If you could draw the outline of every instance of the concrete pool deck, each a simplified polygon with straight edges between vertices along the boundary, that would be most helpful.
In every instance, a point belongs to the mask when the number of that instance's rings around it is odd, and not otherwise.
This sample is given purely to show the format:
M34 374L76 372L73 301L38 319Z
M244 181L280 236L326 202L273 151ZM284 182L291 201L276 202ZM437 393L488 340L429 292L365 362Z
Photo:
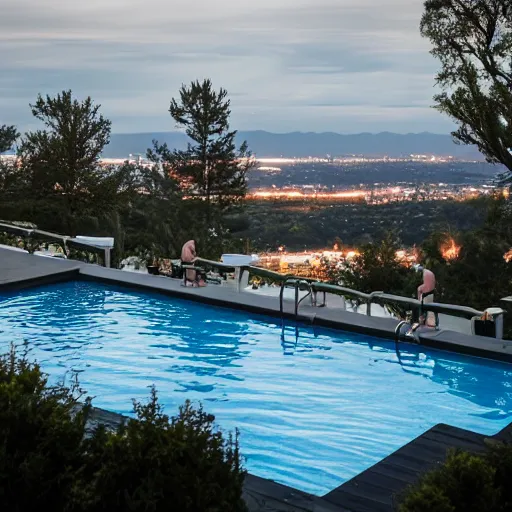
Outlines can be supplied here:
M179 280L166 277L111 269L69 260L63 260L33 255L7 249L0 248L0 290L14 289L75 279L86 279L154 292L222 307L248 311L269 316L280 317L279 297L275 296L244 291L238 292L231 286L210 285L204 288L184 288ZM394 340L398 320L391 317L369 316L343 310L335 304L340 302L331 298L325 308L313 307L305 302L299 307L298 321L310 325L354 332ZM437 331L429 330L419 334L420 344L429 347L498 360L512 362L512 341L502 340L468 334L447 329L442 329ZM287 319L295 320L293 300L284 300L284 314Z
M251 512L277 511L356 512L389 512L393 510L395 497L424 472L444 460L448 448L459 447L478 451L483 445L486 436L443 425L438 425L369 469L322 497L317 497L249 474L245 484L245 499ZM32 255L0 247L0 292L79 279L88 280L154 292L217 306L231 308L280 318L279 297L247 292L237 292L233 287L212 285L202 289L182 287L180 280L110 269L78 262ZM336 307L336 301L331 300L326 308L318 308L305 304L300 307L298 321L305 324L361 333L394 340L398 320L391 318L373 317L346 311ZM426 332L420 335L421 344L430 347L512 362L512 342L470 335L448 330ZM294 322L293 301L285 300L284 307L285 316ZM100 419L114 425L121 418L111 413L101 412Z

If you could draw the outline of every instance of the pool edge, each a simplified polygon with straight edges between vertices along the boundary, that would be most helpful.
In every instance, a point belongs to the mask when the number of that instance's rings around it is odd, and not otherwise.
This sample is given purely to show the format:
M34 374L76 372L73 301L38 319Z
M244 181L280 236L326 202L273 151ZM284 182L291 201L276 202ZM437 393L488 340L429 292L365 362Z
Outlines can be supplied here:
M239 293L227 287L213 285L205 288L183 288L179 280L158 276L122 271L74 261L47 258L0 249L0 290L19 290L31 287L80 279L113 284L123 287L148 291L229 309L250 312L281 319L279 300L275 297L244 293ZM285 301L284 318L292 321L296 320L304 324L368 335L390 340L395 340L395 331L398 321L393 319L374 317L328 308L316 308L305 305L301 306L298 317L294 316L293 305L290 301ZM444 330L419 334L421 344L429 348L447 351L509 363L512 363L512 341L501 341Z

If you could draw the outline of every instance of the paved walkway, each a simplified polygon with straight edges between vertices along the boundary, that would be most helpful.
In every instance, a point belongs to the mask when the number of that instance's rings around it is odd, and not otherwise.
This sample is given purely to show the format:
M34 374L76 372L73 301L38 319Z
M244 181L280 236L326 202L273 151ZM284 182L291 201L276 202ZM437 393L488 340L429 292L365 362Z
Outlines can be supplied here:
M38 284L47 280L53 282L58 281L58 278L63 276L69 279L72 274L77 274L81 268L82 264L78 262L69 260L58 260L54 258L30 255L23 252L14 251L0 248L0 288L5 289L11 287L20 288L26 285Z

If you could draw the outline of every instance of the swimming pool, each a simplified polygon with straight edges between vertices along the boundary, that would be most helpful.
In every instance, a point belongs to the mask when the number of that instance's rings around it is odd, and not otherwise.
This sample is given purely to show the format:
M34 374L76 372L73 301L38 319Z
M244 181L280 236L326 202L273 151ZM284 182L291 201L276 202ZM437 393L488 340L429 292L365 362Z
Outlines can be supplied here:
M403 345L398 355L393 342L342 332L301 327L296 345L294 327L287 327L283 345L279 320L160 296L85 282L73 282L0 295L0 349L6 351L11 341L28 341L32 354L55 381L69 369L80 370L80 383L94 398L94 405L122 413L131 413L131 398L147 398L150 384L155 383L167 413L174 414L185 399L202 400L206 410L215 414L222 429L241 429L241 445L249 472L319 495L328 492L435 425L442 422L492 435L511 422L512 365Z

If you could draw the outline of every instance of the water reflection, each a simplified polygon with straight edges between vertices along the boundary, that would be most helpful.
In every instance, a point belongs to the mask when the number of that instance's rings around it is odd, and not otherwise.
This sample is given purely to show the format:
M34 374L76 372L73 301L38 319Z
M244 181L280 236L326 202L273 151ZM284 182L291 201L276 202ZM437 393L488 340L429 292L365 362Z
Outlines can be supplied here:
M457 355L456 361L447 353L439 351L426 351L420 347L408 346L405 350L401 344L397 343L396 348L397 360L403 371L426 378L447 388L447 392L468 400L482 407L499 410L501 415L512 416L512 370L509 364ZM500 378L489 380L489 366L493 367Z
M281 327L281 344L283 351L283 355L294 355L299 341L299 327L296 322L293 335L289 331L292 329L288 329L283 319Z
M50 375L58 377L68 369L83 370L80 383L95 399L96 405L124 413L130 413L132 398L145 399L148 385L155 384L167 413L174 414L185 398L207 402L208 411L216 415L222 429L241 428L243 453L248 459L248 468L256 474L321 494L368 467L437 423L443 422L489 434L495 433L506 425L511 408L509 365L430 350L412 345L401 345L396 352L394 343L366 336L326 330L247 314L154 295L88 283L69 283L4 295L0 300L0 347L5 351L12 340L28 339L34 356Z
M142 366L150 364L150 360L169 361L161 367L167 375L174 376L184 392L191 387L179 376L194 377L199 381L207 376L242 382L245 378L237 371L259 342L266 339L273 324L233 315L232 311L176 300L168 301L157 295L131 292L125 290L82 282L39 288L37 292L9 293L0 296L1 313L0 340L5 346L12 341L30 341L41 362L52 360L60 367L81 371L90 365L92 352L101 350L112 357L114 366L122 355L115 351L131 352L129 358ZM288 356L333 359L332 349L339 345L343 351L356 344L365 344L376 357L370 364L378 364L381 360L394 365L398 364L403 372L439 384L447 392L502 415L512 415L512 371L507 364L440 352L410 345L398 344L365 336L345 335L315 328L299 328L298 324L287 325L282 321L280 338L282 354ZM211 385L194 384L196 390L210 389ZM493 369L493 380L489 379L489 367Z
M166 359L178 361L167 366L167 372L178 373L194 372L200 375L214 375L221 369L238 366L236 361L249 355L248 344L244 339L250 328L250 322L234 322L229 317L229 312L178 301L167 301L157 295L136 293L84 282L77 282L55 287L45 287L31 293L18 294L10 293L2 295L0 299L3 309L1 317L3 326L0 332L0 342L29 341L33 350L37 349L39 362L48 360L40 353L48 352L53 358L65 355L65 361L59 361L60 367L69 364L75 370L81 371L86 364L85 351L89 349L112 351L114 341L128 349L147 351L146 357L153 359ZM226 378L236 379L234 375L227 373Z

